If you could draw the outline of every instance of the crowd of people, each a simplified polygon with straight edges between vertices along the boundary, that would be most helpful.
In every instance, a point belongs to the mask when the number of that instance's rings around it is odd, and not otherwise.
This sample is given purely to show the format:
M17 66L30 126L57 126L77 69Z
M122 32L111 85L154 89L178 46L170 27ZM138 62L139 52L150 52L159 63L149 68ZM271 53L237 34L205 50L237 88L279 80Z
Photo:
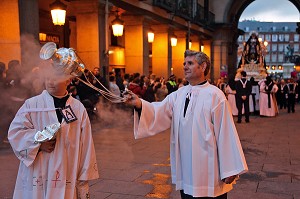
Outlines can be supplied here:
M99 178L98 170L87 104L92 106L99 101L99 90L93 88L108 90L116 96L122 96L126 105L134 106L134 134L135 138L151 136L164 131L171 127L171 139L170 149L172 177L172 183L176 184L176 190L180 190L181 199L203 197L223 199L227 199L227 193L233 188L232 184L240 174L245 173L248 169L229 105L224 94L215 86L211 84L206 78L210 70L211 64L207 55L201 52L186 50L184 54L184 73L185 79L176 79L176 75L172 75L166 80L161 77L157 77L153 74L148 77L138 73L121 75L110 73L108 82L99 73L100 69L96 66L92 71L84 70L82 76L72 79L48 63L51 71L40 71L42 75L35 77L38 82L32 81L41 91L25 98L20 98L22 104L10 124L7 137L16 156L20 160L20 164L14 192L14 198L90 198L88 181ZM19 84L14 84L15 78L8 84L15 88L21 87L24 83L21 78ZM4 86L8 86L6 79Z
M231 107L232 112L233 116L238 116L237 122L241 124L241 116L245 114L245 121L249 123L249 114L251 113L257 115L268 117L273 117L279 114L279 109L287 109L288 113L295 113L295 104L300 103L298 96L300 89L299 84L300 78L297 82L295 78L282 79L278 79L274 80L271 76L268 76L264 79L257 81L256 82L252 76L249 80L245 71L242 71L242 79L236 79L233 77L229 78L228 82L226 84L224 78L220 78L216 85L219 89L223 91L226 96Z
M240 123L242 115L245 115L245 121L249 123L249 115L252 114L263 116L275 116L279 113L279 109L287 109L287 113L295 112L295 104L299 103L298 93L300 92L299 79L297 82L294 78L273 80L269 75L265 80L255 81L253 77L249 79L245 77L240 80L233 78L229 78L227 82L223 77L219 78L216 83L211 83L223 91L231 107L232 115L238 117L237 123ZM110 72L107 79L101 76L99 67L94 67L93 70L84 70L84 74L80 78L85 81L89 82L94 86L102 90L108 89L114 94L120 96L127 89L132 91L132 92L148 102L155 102L162 101L165 97L179 88L189 84L184 78L178 78L173 74L166 79L163 77L159 77L154 74L147 76L139 73L125 74ZM10 95L13 100L21 102L25 99L38 93L44 89L44 86L38 82L38 78L31 81L32 85L23 85L29 82L20 74L20 64L18 60L13 60L9 62L7 71L4 63L0 62L0 89L7 89L0 95ZM97 117L96 105L99 101L101 94L97 91L78 80L74 78L68 88L69 93L75 98L79 100L83 103L92 119ZM33 68L31 73L39 76L39 68ZM243 87L245 81L247 85L247 92ZM241 92L243 96L246 91L246 98L242 99Z

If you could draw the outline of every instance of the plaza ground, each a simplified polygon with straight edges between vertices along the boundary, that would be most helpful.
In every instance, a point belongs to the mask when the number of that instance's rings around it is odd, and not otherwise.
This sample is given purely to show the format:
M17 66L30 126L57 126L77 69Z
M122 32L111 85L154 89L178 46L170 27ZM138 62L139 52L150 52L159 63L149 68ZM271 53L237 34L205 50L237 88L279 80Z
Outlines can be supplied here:
M155 198L167 198L180 199L179 194L170 182L169 147L169 130L152 137L143 139L135 140L133 136L132 120L130 110L123 114L122 111L117 111L112 109L108 112L102 112L100 115L100 121L93 123L93 133L100 176L100 179L92 181L90 183L91 198L100 199L132 199ZM250 117L250 123L246 123L236 124L249 168L249 172L241 176L234 188L228 195L228 199L300 199L300 105L296 105L296 113L288 114L286 110L281 110L279 116L272 118L253 116ZM8 199L12 197L19 162L14 155L8 143L0 143L0 174L1 178L0 195L0 199Z

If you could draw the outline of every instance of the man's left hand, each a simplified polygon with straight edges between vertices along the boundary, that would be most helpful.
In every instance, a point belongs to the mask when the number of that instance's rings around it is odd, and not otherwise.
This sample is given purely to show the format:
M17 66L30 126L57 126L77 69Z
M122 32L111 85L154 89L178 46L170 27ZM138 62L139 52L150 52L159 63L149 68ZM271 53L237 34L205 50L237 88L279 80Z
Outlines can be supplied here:
M224 179L222 181L227 184L231 184L235 179L237 176L238 175L233 175L235 176L231 176Z

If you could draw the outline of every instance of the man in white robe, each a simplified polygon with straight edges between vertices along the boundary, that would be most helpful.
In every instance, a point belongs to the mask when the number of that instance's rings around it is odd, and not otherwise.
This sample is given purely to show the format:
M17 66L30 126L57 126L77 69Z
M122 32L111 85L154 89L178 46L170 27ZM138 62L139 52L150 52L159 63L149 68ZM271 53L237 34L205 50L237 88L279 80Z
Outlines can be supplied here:
M167 96L162 102L156 102L150 103L145 101L130 93L127 103L131 105L135 106L134 121L134 132L135 138L142 138L154 135L163 131L171 127L170 149L172 181L176 186L176 190L180 190L182 198L206 197L222 199L227 198L227 194L232 188L232 183L238 175L248 170L244 155L231 113L229 105L223 92L215 86L209 84L204 77L209 74L210 64L208 56L201 52L187 50L185 53L184 68L185 78L190 84L181 88Z
M232 78L230 78L228 82L228 84L225 89L225 93L226 93L229 105L231 108L232 114L233 116L237 116L238 114L238 110L236 106L236 102L235 95L236 95L235 80Z
M39 95L26 100L22 107L18 111L10 126L8 134L8 138L15 154L20 161L20 164L13 197L15 199L66 199L89 198L89 193L88 180L99 178L94 146L92 136L90 122L86 111L81 102L75 99L67 93L66 87L70 81L56 75L46 79L45 84L46 89ZM37 132L41 132L45 127L58 122L62 123L60 128L56 134L55 138L45 142L36 142L34 138ZM66 117L59 113L59 109L63 110L65 107L70 107L63 112L68 113Z
M259 82L260 91L259 102L260 112L260 116L264 116L271 117L277 116L279 112L278 110L277 103L275 95L278 89L278 87L273 81L269 75L265 80Z

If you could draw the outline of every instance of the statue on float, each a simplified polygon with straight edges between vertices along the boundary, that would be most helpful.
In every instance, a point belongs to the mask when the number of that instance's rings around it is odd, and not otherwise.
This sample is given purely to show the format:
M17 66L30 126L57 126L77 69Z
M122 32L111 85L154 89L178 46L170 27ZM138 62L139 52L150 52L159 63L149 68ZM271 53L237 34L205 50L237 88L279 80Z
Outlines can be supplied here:
M265 60L264 58L267 52L267 43L262 44L262 41L258 38L258 34L254 31L250 33L250 36L246 43L245 42L244 48L242 52L242 56L238 67L236 75L236 79L240 79L241 77L240 71L246 71L247 75L250 79L252 77L256 80L254 81L259 81L263 79L267 76Z

